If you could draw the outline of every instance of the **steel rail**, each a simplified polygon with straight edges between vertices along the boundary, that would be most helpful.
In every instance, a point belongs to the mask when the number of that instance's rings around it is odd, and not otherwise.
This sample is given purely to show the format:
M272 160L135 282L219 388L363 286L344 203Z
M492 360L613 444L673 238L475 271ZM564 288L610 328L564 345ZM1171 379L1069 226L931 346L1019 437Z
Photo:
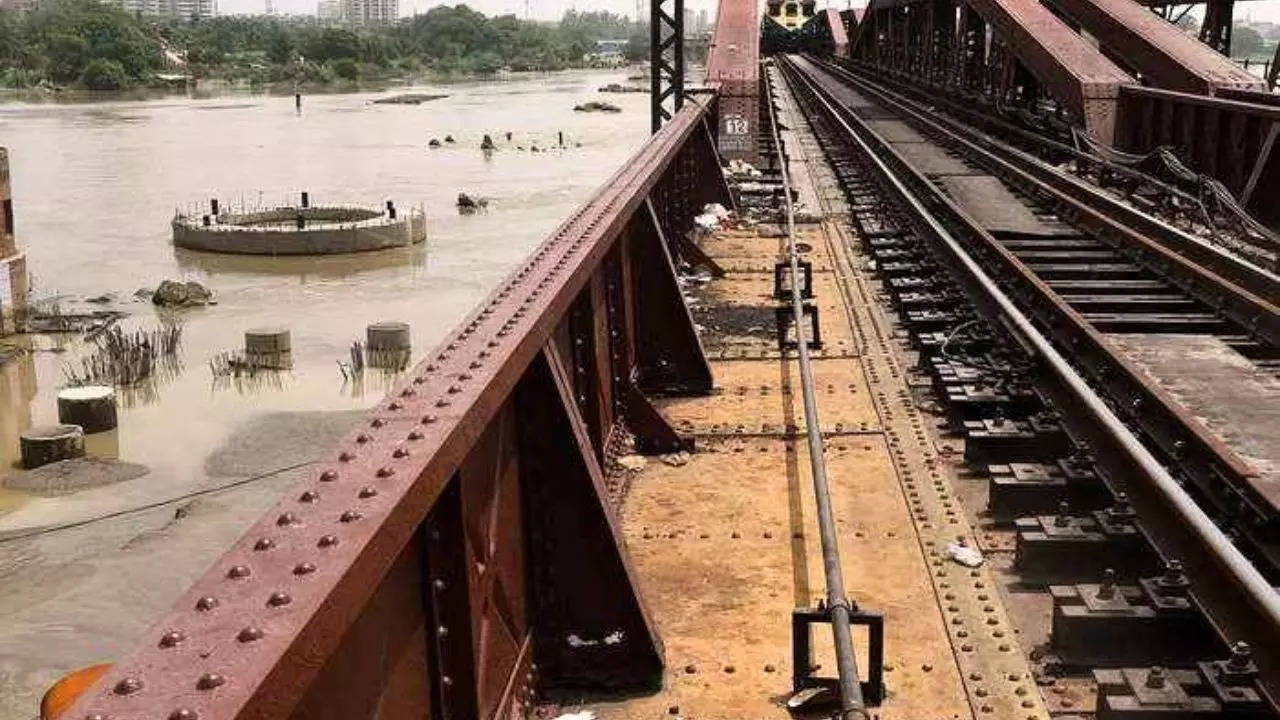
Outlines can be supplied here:
M800 262L794 229L794 208L792 200L790 175L785 157L778 157L784 194L789 267L791 276L790 298L795 328L810 464L816 502L826 585L827 608L831 618L840 690L840 720L868 717L862 693L850 624L852 608L845 592L837 532L834 521L810 358L804 324ZM773 144L780 156L784 154L774 105L772 84L766 70L764 102L767 106Z
M1280 564L1280 551L1261 528L1278 520L1276 502L1257 481L1258 469L1203 425L1165 389L1145 380L1141 370L1021 261L982 229L971 232L977 252L1006 267L1000 278L1009 286L1040 303L1029 307L1037 318L1055 328L1058 339L1075 349L1075 360L1109 396L1130 407L1125 420L1137 424L1166 456L1176 458L1207 500L1228 517L1234 517L1238 501L1243 514L1234 526L1269 561L1268 573ZM1211 308L1218 308L1227 318L1266 347L1280 347L1280 311L1268 298L1277 295L1275 279L1263 274L1256 278L1263 294L1252 293L1186 257L1178 255L1124 222L1103 216L1084 201L1069 196L997 156L944 130L938 130L959 152L1014 186L1028 188L1057 201L1059 214L1121 252L1137 251L1142 257L1134 259ZM886 106L922 124L922 132L930 133L926 120L889 102ZM874 94L875 89L859 82L858 89ZM844 77L831 76L833 80L844 85ZM964 214L952 204L950 212Z
M1071 364L1036 327L971 255L943 222L906 183L901 176L905 172L892 169L883 158L889 158L926 186L928 182L857 118L852 119L861 126L857 131L818 86L788 59L786 65L790 76L804 85L824 108L830 119L841 126L852 143L892 191L974 282L984 295L984 299L996 307L1006 327L1052 372L1081 410L1116 442L1131 464L1139 469L1180 521L1211 554L1218 565L1252 605L1262 623L1238 639L1260 640L1259 648L1274 651L1269 641L1280 636L1280 595L1253 565L1183 489L1156 458L1128 428ZM944 201L958 217L976 226L960 209ZM875 139L880 147L873 147L867 137ZM1274 690L1274 680L1267 687Z
M914 101L897 92L882 87L842 65L811 59L828 71L838 75L897 111L924 125L926 132L960 145L990 171L1050 188L1059 202L1085 205L1102 217L1089 219L1093 228L1113 232L1128 244L1159 260L1163 260L1189 279L1180 284L1192 295L1203 295L1196 289L1208 286L1229 296L1236 320L1265 341L1280 345L1280 322L1277 318L1276 298L1280 298L1280 278L1275 272L1176 228L1161 219L1126 204L1083 180L1070 176L1014 147L938 113L928 114ZM1264 321L1257 327L1251 327L1256 317Z

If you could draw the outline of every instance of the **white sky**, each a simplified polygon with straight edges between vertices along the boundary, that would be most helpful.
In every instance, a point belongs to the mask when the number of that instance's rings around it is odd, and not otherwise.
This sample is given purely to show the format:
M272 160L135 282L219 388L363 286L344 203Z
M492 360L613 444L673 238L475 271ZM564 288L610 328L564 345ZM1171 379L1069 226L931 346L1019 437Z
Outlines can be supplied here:
M634 17L636 0L528 0L529 11L535 19L558 20L567 9L588 10L606 10ZM1235 17L1240 20L1270 21L1280 23L1280 0L1251 0L1235 4ZM465 4L472 8L489 15L512 13L524 18L526 5L524 0L471 0ZM218 0L219 14L256 13L263 12L265 0ZM316 5L315 0L274 0L279 12L302 14L314 14ZM441 4L457 4L458 0L443 2L436 0L400 0L401 15L411 15ZM686 0L686 7L696 12L706 9L713 14L718 0ZM844 8L849 6L849 0L818 0L819 8L830 6ZM852 0L855 5L865 5L867 0ZM648 0L642 0L647 8Z

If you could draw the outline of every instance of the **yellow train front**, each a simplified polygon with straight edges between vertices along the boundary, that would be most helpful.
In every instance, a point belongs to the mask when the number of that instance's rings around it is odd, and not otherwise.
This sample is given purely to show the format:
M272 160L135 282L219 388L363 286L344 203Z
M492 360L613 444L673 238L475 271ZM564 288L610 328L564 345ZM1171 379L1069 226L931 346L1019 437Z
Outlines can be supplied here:
M770 20L788 32L798 31L816 13L816 0L768 0L768 8L766 24Z
M761 24L761 52L766 55L782 52L812 52L826 55L841 54L848 45L844 14L832 8L818 12L816 0L768 0L767 9ZM851 16L853 11L845 11Z

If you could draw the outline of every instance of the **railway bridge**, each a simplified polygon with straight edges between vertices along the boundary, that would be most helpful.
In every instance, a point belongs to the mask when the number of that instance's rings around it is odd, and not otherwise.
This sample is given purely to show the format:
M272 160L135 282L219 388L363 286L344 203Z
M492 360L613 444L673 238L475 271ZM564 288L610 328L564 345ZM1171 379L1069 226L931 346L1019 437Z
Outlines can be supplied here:
M530 718L582 712L603 718L939 717L1017 719L1275 718L1280 679L1280 385L1278 96L1223 55L1132 0L875 0L860 11L821 10L797 33L764 34L755 1L721 0L704 85L685 87L677 0L654 0L654 135L375 406L291 493L248 528L132 647L57 684L46 698L45 718L228 720L232 718Z

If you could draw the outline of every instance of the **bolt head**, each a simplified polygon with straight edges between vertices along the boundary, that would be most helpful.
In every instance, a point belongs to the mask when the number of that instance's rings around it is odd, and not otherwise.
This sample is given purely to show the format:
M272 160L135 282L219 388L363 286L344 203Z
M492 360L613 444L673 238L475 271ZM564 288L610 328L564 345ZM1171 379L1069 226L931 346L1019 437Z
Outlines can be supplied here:
M334 481L338 478L338 474L332 470L325 470L320 474L319 479L324 482L330 482Z
M292 600L291 596L287 593L283 591L276 591L271 594L266 604L271 607L279 607L290 604Z
M198 720L198 713L191 709L182 708L173 711L168 717L169 720Z
M337 536L329 534L331 535L325 535L320 538L318 542L318 546L324 548L335 546L339 542Z
M211 596L205 596L198 599L196 606L197 611L205 612L210 611L217 607L218 603L217 599Z
M237 640L242 643L253 642L260 639L264 636L264 631L258 627L250 626L246 626L240 630L237 636Z
M226 680L225 677L217 673L205 673L198 678L196 685L197 689L204 690L211 690L225 684Z
M272 549L275 545L274 541L269 538L261 538L255 542L254 550L259 552Z
M235 565L230 568L227 573L227 577L231 579L243 579L249 577L251 574L251 570L248 566L242 565Z
M141 679L133 676L128 676L118 681L113 688L113 692L118 695L128 695L136 692L142 689L143 683Z
M171 648L176 646L185 640L185 634L177 630L169 630L162 635L158 644L160 648Z
M342 513L339 518L340 522L345 523L351 523L361 518L362 514L354 510L347 510Z
M358 497L362 499L366 499L371 498L377 495L378 493L377 489L372 487L363 487L358 493Z

